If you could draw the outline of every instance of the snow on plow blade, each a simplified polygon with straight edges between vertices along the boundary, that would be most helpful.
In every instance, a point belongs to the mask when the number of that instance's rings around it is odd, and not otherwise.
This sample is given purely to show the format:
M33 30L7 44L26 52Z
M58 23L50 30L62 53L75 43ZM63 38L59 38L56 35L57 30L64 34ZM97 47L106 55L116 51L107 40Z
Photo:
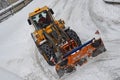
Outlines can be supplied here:
M106 49L101 38L99 37L100 38L95 39L97 38L94 38L79 46L73 49L72 51L68 52L64 55L62 60L56 64L55 68L57 73L59 77L61 77L65 74L63 73L69 73L73 71L73 70L77 70L75 68L76 65L80 65L80 66L87 62L87 58L90 57L95 57L100 54L106 51Z

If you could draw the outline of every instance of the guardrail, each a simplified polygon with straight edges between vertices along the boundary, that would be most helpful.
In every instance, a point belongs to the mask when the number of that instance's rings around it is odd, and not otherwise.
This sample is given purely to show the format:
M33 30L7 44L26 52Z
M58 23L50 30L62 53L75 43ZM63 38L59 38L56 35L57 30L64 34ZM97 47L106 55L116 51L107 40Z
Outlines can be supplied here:
M24 7L32 1L34 0L20 0L15 3L0 11L0 23L8 18L13 15Z

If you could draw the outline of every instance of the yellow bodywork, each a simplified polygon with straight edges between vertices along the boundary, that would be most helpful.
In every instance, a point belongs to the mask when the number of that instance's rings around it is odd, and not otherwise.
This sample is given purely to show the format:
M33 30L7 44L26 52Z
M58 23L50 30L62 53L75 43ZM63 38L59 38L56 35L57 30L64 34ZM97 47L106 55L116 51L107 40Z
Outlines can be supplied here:
M44 29L47 34L48 34L52 32L51 26L53 25L48 25L47 27L42 29L37 30L36 29L33 33L37 39L36 40L36 44L39 45L41 41L45 40L45 36L43 35L43 31ZM43 6L45 7L35 9L33 12L29 13L29 18L44 11L47 10L48 12L49 8L47 6ZM54 20L54 24L59 27L62 28L64 28L64 24L65 24L63 20ZM53 17L53 19L54 19L54 18Z
M46 28L35 31L34 32L34 36L35 34L37 39L36 43L38 44L45 39L45 36L43 34L43 30L45 30L48 34L52 32L51 26L50 26L46 27Z

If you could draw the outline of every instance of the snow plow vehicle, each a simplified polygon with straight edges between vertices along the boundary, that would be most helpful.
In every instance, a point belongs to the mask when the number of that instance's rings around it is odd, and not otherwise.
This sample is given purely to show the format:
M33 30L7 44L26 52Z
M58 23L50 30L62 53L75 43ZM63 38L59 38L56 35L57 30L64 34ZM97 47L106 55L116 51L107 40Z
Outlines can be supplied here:
M57 63L55 67L57 73L59 77L61 77L65 74L63 73L70 73L75 70L76 70L75 66L78 65L82 66L85 62L86 63L88 58L91 57L95 57L103 52L107 51L106 50L106 49L101 38L99 37L99 33L100 32L96 31L97 35L96 33L97 37L94 37L94 38L79 46L78 46L70 51L66 52L67 53L63 55L62 60Z
M48 6L43 6L45 7L35 9L33 12L29 13L28 23L31 25L32 24L35 30L34 31L31 35L37 47L40 52L40 53L44 58L47 62L48 64L52 66L55 65L55 67L56 71L59 76L60 77L64 75L64 73L69 73L75 70L75 66L78 64L81 65L87 62L87 59L90 57L95 57L103 52L107 51L106 50L102 40L100 37L95 37L87 42L83 44L82 44L80 39L74 30L70 29L69 27L65 27L65 23L64 21L60 19L61 20L55 20L55 18L53 16L54 13L52 9L47 7ZM96 35L99 35L99 33L97 30Z
M37 47L41 54L50 66L51 65L55 65L60 59L61 61L61 56L65 55L63 54L65 53L62 53L64 49L68 50L67 48L71 47L72 50L73 48L81 45L81 42L78 36L75 31L69 28L70 27L66 28L65 25L64 21L60 19L61 20L55 20L53 16L52 15L54 14L53 10L47 7L48 6L43 6L45 7L35 9L33 12L29 13L28 23L31 25L32 24L35 29L33 33L31 33L31 35ZM64 46L65 48L64 44L67 44L66 48L63 49ZM74 47L70 45L73 44L77 44Z

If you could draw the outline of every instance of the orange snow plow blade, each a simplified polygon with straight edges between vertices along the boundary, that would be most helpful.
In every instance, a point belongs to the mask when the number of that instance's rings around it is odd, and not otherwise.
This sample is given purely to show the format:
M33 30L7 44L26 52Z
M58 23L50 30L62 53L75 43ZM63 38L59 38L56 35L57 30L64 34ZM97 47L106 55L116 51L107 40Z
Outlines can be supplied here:
M59 77L61 77L65 74L63 73L69 73L73 71L74 70L76 70L75 66L77 65L77 64L81 66L82 65L87 62L88 57L95 57L103 52L107 51L106 50L106 49L101 38L96 39L94 38L90 40L82 45L77 47L70 51L65 54L64 55L61 61L56 64L55 68L57 73Z

